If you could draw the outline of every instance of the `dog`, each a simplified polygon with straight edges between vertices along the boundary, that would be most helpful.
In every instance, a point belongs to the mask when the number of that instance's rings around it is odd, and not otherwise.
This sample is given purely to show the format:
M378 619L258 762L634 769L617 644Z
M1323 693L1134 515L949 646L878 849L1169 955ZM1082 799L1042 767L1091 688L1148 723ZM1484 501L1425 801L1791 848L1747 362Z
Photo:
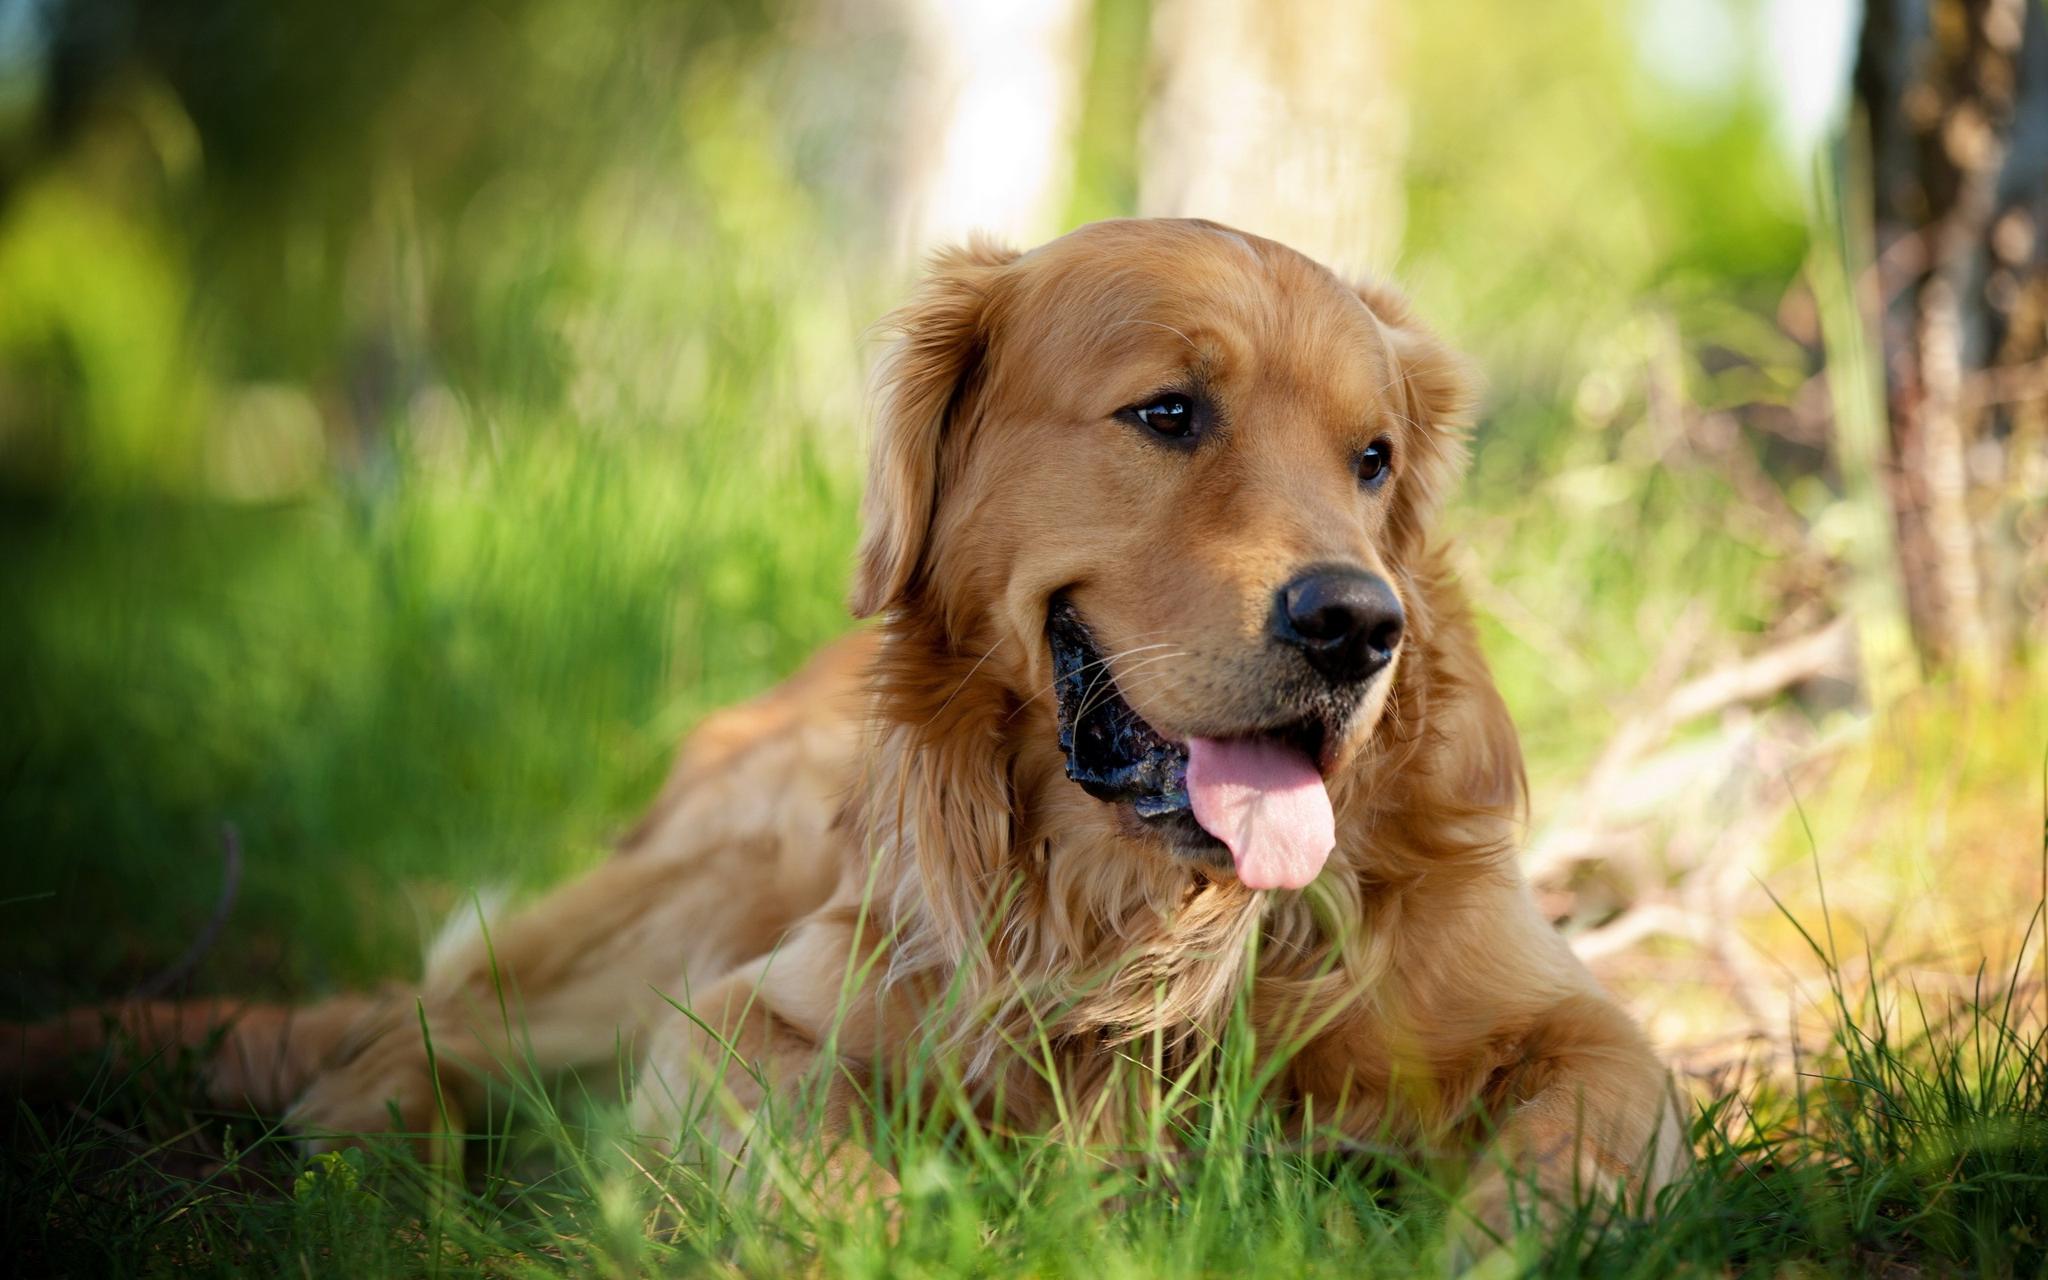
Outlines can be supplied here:
M806 1081L828 1080L818 1126L843 1136L856 1126L860 1086L902 1079L909 1045L938 1043L993 1123L1079 1142L1116 1142L1129 1111L1107 1101L1146 1070L1178 1080L1241 1033L1269 1054L1274 1105L1344 1137L1472 1158L1465 1204L1487 1230L1506 1230L1520 1177L1560 1204L1602 1187L1651 1193L1684 1167L1686 1142L1665 1071L1630 1018L1605 996L1535 905L1514 859L1526 788L1518 741L1431 523L1460 471L1473 396L1466 367L1387 286L1351 284L1281 245L1202 220L1120 220L1089 225L1025 254L980 241L939 255L895 326L884 368L850 605L873 624L832 645L777 690L709 718L687 741L659 798L612 859L529 907L436 945L418 987L287 1009L218 1001L130 1004L79 1011L10 1035L21 1080L116 1036L142 1046L203 1046L211 1097L284 1115L318 1143L390 1129L452 1135L498 1063L564 1070L637 1053L633 1127L658 1145L676 1138L686 1097L712 1084L742 1117ZM889 1171L868 1161L863 1190L887 1195Z

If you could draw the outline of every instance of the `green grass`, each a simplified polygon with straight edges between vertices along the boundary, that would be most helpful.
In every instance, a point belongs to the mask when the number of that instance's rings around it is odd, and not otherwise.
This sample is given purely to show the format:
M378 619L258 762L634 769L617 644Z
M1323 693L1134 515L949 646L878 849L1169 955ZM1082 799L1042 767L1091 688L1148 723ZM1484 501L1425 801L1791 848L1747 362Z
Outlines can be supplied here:
M784 481L775 512L728 497L767 485L752 467L728 467L725 487L684 488L680 460L538 448L485 468L468 488L405 492L364 510L336 498L257 512L147 501L91 511L46 528L21 515L0 580L9 618L0 659L23 676L0 693L12 731L0 807L0 842L15 851L4 894L39 897L6 947L17 1003L42 1004L134 979L213 909L222 823L241 826L250 869L237 920L290 922L269 974L243 960L219 978L274 989L383 977L418 949L419 929L477 884L536 885L588 863L656 784L679 732L707 709L756 689L846 623L834 597L851 536L847 479L807 463L824 514L808 518ZM501 519L497 503L516 488L520 518ZM389 910L399 886L418 896L414 910ZM94 975L65 992L62 974Z
M689 1140L673 1165L657 1165L626 1135L618 1106L579 1082L541 1081L513 1064L469 1143L468 1180L459 1187L386 1147L298 1160L289 1139L259 1118L203 1113L179 1105L187 1064L158 1062L120 1078L101 1068L76 1107L20 1106L11 1115L1 1196L15 1260L32 1274L308 1274L368 1276L547 1274L1269 1276L1439 1273L1444 1266L1456 1170L1293 1139L1261 1104L1242 1025L1227 1032L1204 1078L1178 1097L1171 1081L1140 1086L1142 1141L1125 1150L1085 1149L992 1132L979 1123L941 1053L915 1053L903 1090L869 1097L862 1140L899 1174L904 1190L892 1210L817 1198L818 1147L799 1138L808 1103L789 1098L754 1142L755 1158L739 1166ZM1936 1001L1868 957L1872 981L1851 986L1827 919L1799 931L1829 975L1828 1040L1803 1052L1788 1072L1741 1072L1701 1097L1691 1126L1697 1165L1652 1205L1625 1200L1590 1205L1481 1259L1489 1274L1655 1276L1678 1274L2041 1274L2048 1265L2048 1052L2034 974L1982 972L1966 997ZM686 1135L702 1126L713 1100L686 1098Z

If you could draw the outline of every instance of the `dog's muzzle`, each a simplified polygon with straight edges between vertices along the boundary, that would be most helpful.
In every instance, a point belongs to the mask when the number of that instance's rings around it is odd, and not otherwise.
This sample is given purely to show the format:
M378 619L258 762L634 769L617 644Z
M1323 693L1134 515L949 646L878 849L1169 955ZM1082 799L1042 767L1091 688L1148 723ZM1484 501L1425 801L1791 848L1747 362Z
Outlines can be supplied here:
M1144 721L1118 691L1109 665L1071 604L1060 598L1049 611L1046 631L1054 668L1060 746L1065 756L1067 776L1100 800L1131 803L1141 818L1155 819L1189 811L1186 779L1188 756L1186 747L1165 738Z

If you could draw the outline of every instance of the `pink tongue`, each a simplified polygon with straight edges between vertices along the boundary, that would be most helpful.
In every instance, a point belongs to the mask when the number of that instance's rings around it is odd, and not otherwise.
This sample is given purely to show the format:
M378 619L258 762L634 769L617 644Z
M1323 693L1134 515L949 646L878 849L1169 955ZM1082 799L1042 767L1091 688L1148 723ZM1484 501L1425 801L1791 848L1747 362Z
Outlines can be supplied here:
M1269 741L1190 739L1187 784L1193 814L1202 827L1231 849L1240 882L1253 889L1301 888L1314 879L1335 847L1334 818L1329 797L1315 764L1300 750Z

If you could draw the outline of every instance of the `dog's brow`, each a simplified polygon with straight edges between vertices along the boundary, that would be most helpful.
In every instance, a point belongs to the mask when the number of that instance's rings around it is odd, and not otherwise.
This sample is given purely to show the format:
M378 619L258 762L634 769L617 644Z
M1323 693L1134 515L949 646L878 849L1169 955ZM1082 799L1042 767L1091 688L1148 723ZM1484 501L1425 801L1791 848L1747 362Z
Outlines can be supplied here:
M1419 424L1406 412L1405 408L1397 408L1393 400L1387 394L1397 386L1402 385L1405 379L1405 371L1395 361L1390 378L1375 392L1375 399L1386 400L1385 411L1392 417L1398 420L1412 431L1419 430ZM1405 394L1401 398L1404 404L1407 398Z
M1203 354L1201 347L1183 331L1166 323L1148 319L1133 317L1118 322L1110 327L1114 329L1130 325L1140 325L1162 329L1177 337L1199 356Z

